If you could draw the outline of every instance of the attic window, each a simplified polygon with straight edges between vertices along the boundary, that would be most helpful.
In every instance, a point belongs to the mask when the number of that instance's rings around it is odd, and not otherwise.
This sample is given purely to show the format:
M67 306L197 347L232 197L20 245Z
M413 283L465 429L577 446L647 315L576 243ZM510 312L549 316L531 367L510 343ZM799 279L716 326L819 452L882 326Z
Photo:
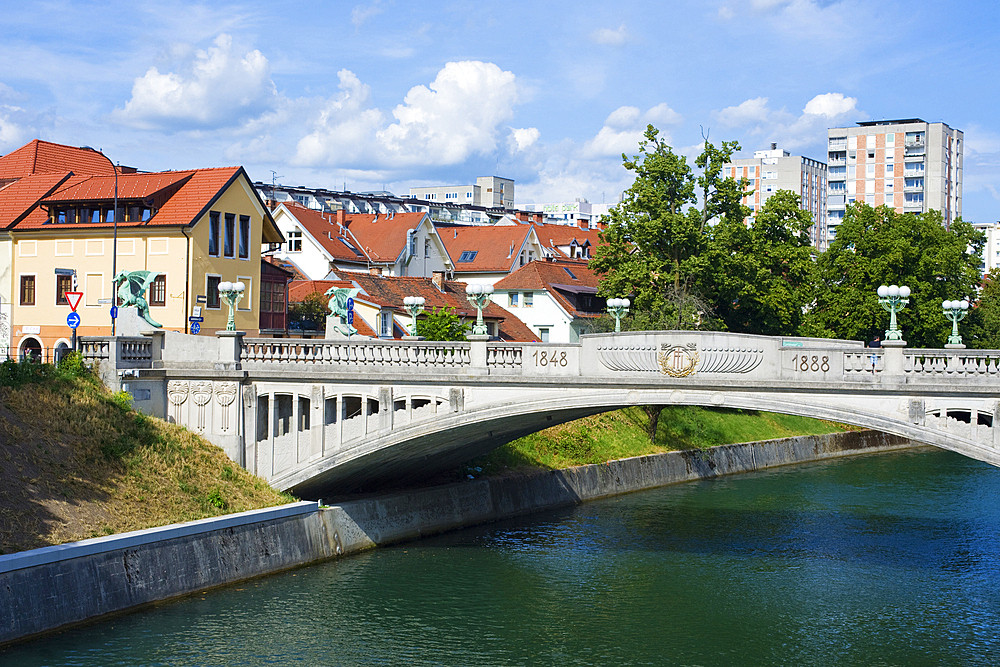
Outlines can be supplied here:
M460 256L458 260L459 263L470 263L474 261L479 251L463 251Z
M342 237L338 237L338 240L342 243L349 249L358 257L362 257L363 255L359 250L346 240Z
M570 269L566 267L562 267L565 272L573 279L575 280L579 279L575 275Z

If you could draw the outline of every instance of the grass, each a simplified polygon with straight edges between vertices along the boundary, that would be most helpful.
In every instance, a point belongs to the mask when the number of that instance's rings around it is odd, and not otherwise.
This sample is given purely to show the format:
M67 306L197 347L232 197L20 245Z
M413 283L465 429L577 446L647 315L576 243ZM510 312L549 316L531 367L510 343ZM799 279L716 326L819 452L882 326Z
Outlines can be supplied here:
M597 415L560 425L523 437L474 460L465 466L464 472L475 476L503 474L532 468L555 469L682 449L705 448L713 446L794 436L822 434L850 430L848 426L808 418L754 411L696 407L668 406L660 414L656 443L651 443L648 436L649 417L642 407L633 407Z
M35 369L4 368L0 365L0 510L0 549L3 553L287 503L295 499L272 489L267 483L233 464L224 452L190 431L133 410L127 392L109 393L94 376L72 363L55 368L35 365Z

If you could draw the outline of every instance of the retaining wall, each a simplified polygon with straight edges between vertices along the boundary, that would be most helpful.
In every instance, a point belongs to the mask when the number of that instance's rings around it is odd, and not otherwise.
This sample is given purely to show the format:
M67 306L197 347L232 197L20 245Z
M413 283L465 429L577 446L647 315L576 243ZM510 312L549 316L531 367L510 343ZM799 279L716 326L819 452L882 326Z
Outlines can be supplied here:
M872 431L862 431L723 446L704 451L672 452L525 476L486 479L356 500L321 509L316 502L306 502L0 556L0 645L63 626L170 598L378 546L554 507L674 483L865 452L883 451L913 447L909 440Z

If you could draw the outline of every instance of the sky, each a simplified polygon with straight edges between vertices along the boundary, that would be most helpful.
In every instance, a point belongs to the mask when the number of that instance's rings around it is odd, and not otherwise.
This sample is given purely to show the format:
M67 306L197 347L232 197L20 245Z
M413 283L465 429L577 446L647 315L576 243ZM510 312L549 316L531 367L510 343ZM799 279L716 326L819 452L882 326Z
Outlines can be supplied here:
M0 155L35 139L99 148L117 162L148 171L243 164L253 180L360 192L385 189L404 195L411 186L475 183L475 177L493 174L515 179L515 204L569 201L614 202L633 179L622 166L622 153L635 154L647 124L652 124L676 151L694 158L705 134L714 142L738 140L746 157L774 142L791 153L825 160L826 129L874 119L915 118L945 123L965 133L964 219L977 222L1000 221L1000 46L1000 4L994 2L815 0L712 0L655 2L528 2L400 1L224 3L8 1L0 26Z

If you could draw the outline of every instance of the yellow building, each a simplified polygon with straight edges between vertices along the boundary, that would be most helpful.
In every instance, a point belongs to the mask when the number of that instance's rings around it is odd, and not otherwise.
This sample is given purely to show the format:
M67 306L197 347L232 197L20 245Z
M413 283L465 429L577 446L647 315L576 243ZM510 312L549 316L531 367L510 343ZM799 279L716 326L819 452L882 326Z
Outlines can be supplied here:
M153 271L159 274L146 292L151 318L172 331L191 332L189 319L200 307L200 333L209 335L226 327L228 308L218 291L220 281L243 282L247 287L236 312L236 327L252 336L260 333L261 244L280 244L284 239L242 167L167 172L78 175L71 170L29 174L3 187L4 163L13 153L0 159L0 223L5 223L10 245L11 346L21 354L28 350L47 352L69 345L72 333L66 321L71 310L65 292L78 291L84 293L77 310L81 320L77 335L110 335L112 330L111 307L115 289L112 280L114 272ZM113 210L117 180L117 217Z

